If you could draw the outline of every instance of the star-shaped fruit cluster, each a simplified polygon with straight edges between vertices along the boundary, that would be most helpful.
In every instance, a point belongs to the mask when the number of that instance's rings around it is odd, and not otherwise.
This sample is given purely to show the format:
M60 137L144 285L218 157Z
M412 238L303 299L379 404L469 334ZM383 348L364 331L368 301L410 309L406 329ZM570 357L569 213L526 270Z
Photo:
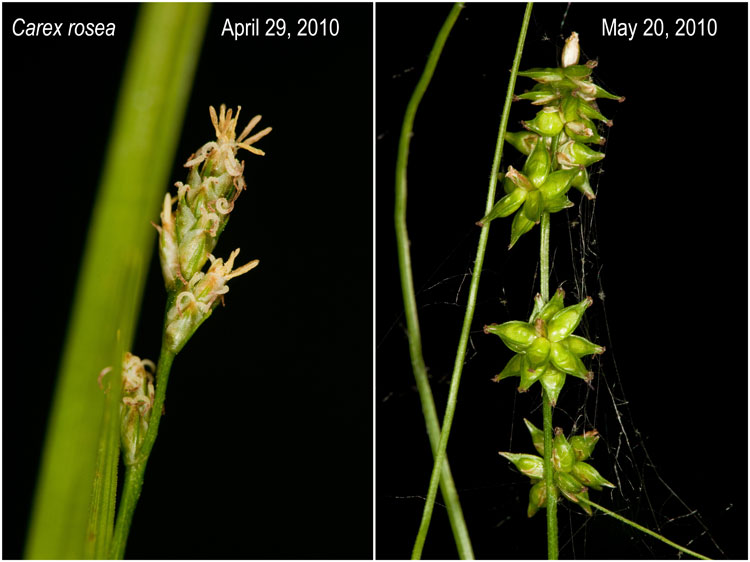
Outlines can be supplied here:
M580 499L588 500L589 487L600 492L603 487L616 487L604 478L595 468L585 461L590 457L599 438L598 431L592 430L566 439L561 428L556 428L553 441L552 458L554 488L552 492L557 497L559 492L569 500L580 505L588 514L592 514L591 507L586 503L581 503ZM547 490L544 478L543 458L537 455L500 452L499 454L511 461L518 470L530 478L532 482L527 513L530 518L541 508L546 508ZM530 433L535 447L540 455L544 455L544 433L525 418L525 423Z
M552 405L556 404L567 375L573 375L589 383L594 375L582 362L581 357L603 353L605 348L573 333L581 322L584 312L594 301L589 297L572 306L564 307L564 292L561 287L546 304L540 295L536 295L534 312L529 322L512 321L501 324L492 324L484 327L484 332L494 334L500 337L508 348L516 353L500 373L493 380L497 382L511 376L520 376L521 380L518 390L525 393L536 381L540 381Z
M505 134L505 140L528 157L522 171L509 167L503 178L503 187L506 195L498 201L490 212L476 224L482 226L491 220L516 213L511 228L510 248L541 219L542 213L554 213L574 205L567 197L568 190L573 186L589 199L595 198L586 168L604 158L604 154L589 148L589 144L603 145L606 140L599 135L594 119L611 126L612 122L599 112L596 100L602 98L624 101L624 97L615 96L592 82L591 72L598 65L594 60L582 65L578 64L580 53L577 34L573 33L567 41L563 50L561 66L557 68L535 68L518 73L539 83L530 90L514 98L529 100L534 105L544 106L531 121L521 121L526 131Z

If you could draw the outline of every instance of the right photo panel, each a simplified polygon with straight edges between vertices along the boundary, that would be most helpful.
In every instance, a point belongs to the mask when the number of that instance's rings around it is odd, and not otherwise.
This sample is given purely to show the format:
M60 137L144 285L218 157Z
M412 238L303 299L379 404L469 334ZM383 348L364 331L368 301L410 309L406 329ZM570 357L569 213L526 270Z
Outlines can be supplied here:
M400 4L376 5L376 444L376 559L583 559L747 558L748 361L747 4L688 3Z

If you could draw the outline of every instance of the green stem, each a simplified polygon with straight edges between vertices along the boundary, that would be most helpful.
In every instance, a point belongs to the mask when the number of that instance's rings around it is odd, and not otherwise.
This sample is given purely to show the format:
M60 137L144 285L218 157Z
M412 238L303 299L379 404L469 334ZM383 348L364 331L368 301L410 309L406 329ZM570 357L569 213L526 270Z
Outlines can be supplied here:
M545 485L547 490L546 505L548 560L557 560L559 556L558 541L557 498L556 488L553 479L552 454L552 406L546 392L542 389L543 406L544 454L543 459L544 467ZM540 228L540 293L545 303L549 301L550 294L549 287L550 223L550 214L546 212L541 215ZM555 157L559 136L555 136L552 141L551 152L554 170L556 161Z
M545 483L547 491L546 499L547 525L547 536L548 560L558 560L558 548L557 496L557 491L553 481L552 450L552 407L546 392L542 391L543 401L544 456L543 460Z
M143 483L145 465L145 461L139 465L135 465L126 467L125 475L116 524L110 551L110 559L119 560L123 559L128 536L134 512L139 498Z
M682 552L703 560L711 560L711 559L686 548L679 545L671 541L651 530L636 523L585 498L579 496L579 500L583 503L596 508L606 514L655 538L665 543Z
M119 560L123 558L134 512L142 489L147 462L156 439L164 405L168 380L175 354L169 350L163 340L162 347L156 373L156 381L155 398L148 429L135 464L127 467L110 553L110 558ZM171 294L167 301L167 310L174 299Z
M548 560L557 560L559 555L558 546L557 499L556 489L553 480L552 453L552 406L546 392L542 389L543 405L544 454L543 460L544 466L545 485L547 490L546 507ZM549 299L549 267L550 213L542 213L540 228L540 292L545 304Z
M540 230L540 293L545 303L549 301L550 296L549 287L549 257L550 225L550 214L546 212L541 215Z
M400 274L409 341L409 348L413 372L416 381L433 456L436 454L440 437L440 426L422 352L421 337L413 280L408 232L406 224L407 180L406 175L410 140L417 109L430 82L445 43L463 5L458 3L453 6L436 39L428 58L426 66L407 106L401 130L396 171L395 223ZM460 558L466 560L474 560L474 554L455 485L449 465L446 460L441 473L440 485Z
M558 555L557 493L553 480L552 453L552 407L546 392L542 390L543 404L544 458L543 456L545 484L547 491L546 507L548 560L558 560ZM545 304L549 299L549 250L550 228L550 213L543 213L541 218L540 231L540 292Z
M458 391L478 293L478 288L489 232L489 222L481 228L465 315L460 336L441 433L421 522L412 553L412 559L420 559L432 515L442 468L446 454L447 444L455 411ZM526 7L507 90L492 167L485 210L485 215L491 210L494 204L498 172L501 160L505 134L517 75L533 4L529 2Z

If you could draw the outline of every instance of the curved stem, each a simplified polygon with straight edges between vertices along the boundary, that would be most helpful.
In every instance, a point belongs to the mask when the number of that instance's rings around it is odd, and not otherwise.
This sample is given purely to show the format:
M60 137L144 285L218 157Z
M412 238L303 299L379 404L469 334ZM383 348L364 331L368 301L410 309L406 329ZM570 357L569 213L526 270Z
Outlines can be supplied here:
M443 464L446 454L447 444L455 411L458 391L478 293L478 288L489 232L489 222L482 227L478 244L466 310L459 341L441 433L421 522L412 553L412 559L420 559L431 519ZM502 115L489 184L485 211L485 215L491 210L494 204L498 172L502 155L504 140L517 75L533 3L527 4L520 32Z
M175 354L169 350L163 341L156 373L156 381L155 398L148 430L141 447L136 463L127 467L123 487L109 558L118 560L123 558L134 512L142 489L146 465L156 438L165 400L166 391L168 380ZM173 300L172 296L168 299L167 309Z
M430 82L445 43L463 5L457 2L453 7L439 32L429 56L426 66L406 108L400 136L396 169L395 225L397 242L400 275L409 342L410 357L433 455L437 452L440 435L440 426L422 352L421 338L412 273L410 248L406 219L407 189L406 174L410 140L417 109ZM474 560L474 554L455 485L449 465L446 460L441 473L440 485L460 558L466 560Z
M665 543L682 552L703 560L711 560L711 559L686 548L681 546L651 530L636 523L585 498L579 497L579 501L583 503L596 508L606 514L655 538Z

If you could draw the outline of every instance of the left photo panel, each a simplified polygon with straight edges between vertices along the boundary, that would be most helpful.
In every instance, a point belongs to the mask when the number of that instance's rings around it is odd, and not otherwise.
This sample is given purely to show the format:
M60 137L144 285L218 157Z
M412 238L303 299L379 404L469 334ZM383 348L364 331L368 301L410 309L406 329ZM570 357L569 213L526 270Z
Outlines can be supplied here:
M373 5L368 3L346 4L32 4L3 4L3 320L3 559L372 559L373 555L373 218Z

